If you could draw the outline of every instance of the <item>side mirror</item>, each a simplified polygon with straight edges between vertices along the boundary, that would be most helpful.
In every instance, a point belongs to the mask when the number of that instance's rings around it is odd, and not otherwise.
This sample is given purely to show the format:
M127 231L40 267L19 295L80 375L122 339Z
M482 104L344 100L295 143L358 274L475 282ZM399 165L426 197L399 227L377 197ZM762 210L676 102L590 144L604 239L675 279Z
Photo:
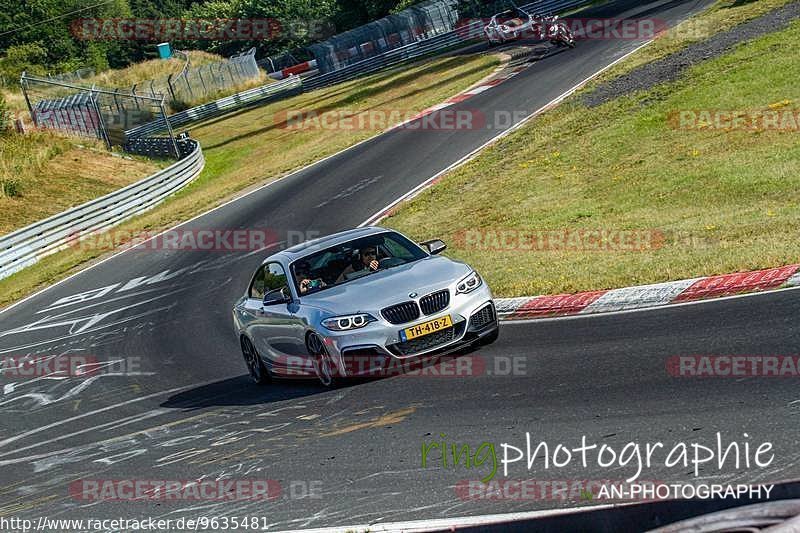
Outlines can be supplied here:
M263 300L263 305L268 306L287 303L291 303L291 297L288 293L288 287L282 287L280 288L271 290L266 293Z
M423 242L419 244L428 251L432 255L436 255L444 251L447 247L446 243L440 239L434 239Z

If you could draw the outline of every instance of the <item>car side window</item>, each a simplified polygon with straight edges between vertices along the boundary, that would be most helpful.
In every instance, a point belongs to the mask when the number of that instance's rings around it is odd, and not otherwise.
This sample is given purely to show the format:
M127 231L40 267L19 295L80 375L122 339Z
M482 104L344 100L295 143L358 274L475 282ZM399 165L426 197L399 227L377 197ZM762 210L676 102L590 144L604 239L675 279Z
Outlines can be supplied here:
M253 280L249 290L249 297L254 299L263 300L266 293L276 289L286 288L286 294L289 294L287 277L281 264L272 262L266 265L262 265L258 270Z
M249 291L249 297L254 299L263 300L265 292L265 272L266 268L265 266L261 266L256 273L251 284Z
M289 294L287 276L281 264L277 263L269 263L265 271L265 291L267 292L278 289L286 288L286 293Z

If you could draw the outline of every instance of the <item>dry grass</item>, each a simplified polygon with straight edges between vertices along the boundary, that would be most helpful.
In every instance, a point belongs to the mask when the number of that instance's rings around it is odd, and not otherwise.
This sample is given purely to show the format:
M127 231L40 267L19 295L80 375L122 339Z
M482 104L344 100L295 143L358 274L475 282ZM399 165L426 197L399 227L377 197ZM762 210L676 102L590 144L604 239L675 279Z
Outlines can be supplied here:
M106 151L101 144L80 140L86 148L77 147L76 140L46 132L25 135L7 134L0 137L0 181L14 184L11 190L15 193L10 196L8 186L5 194L0 190L0 235L5 234L139 180L158 169L157 163L141 159L121 158Z
M134 232L164 229L222 203L238 192L251 185L269 182L291 171L373 135L377 131L338 131L332 135L329 129L289 130L278 127L274 120L276 113L288 109L312 109L319 106L329 109L348 109L358 114L370 108L376 112L402 109L411 113L420 111L463 90L488 74L500 61L495 57L479 56L461 57L428 60L399 70L379 73L359 80L306 94L215 120L192 130L192 135L201 141L206 160L205 170L197 180L155 209L118 226L119 230ZM104 251L70 249L46 258L40 262L0 282L0 305L4 305L69 274L72 270L100 256Z
M113 69L105 71L85 80L84 83L95 84L101 87L118 88L128 88L145 80L165 78L171 74L177 74L183 69L185 62L181 56L174 56L168 60L154 59L140 62L123 69ZM225 60L222 56L201 51L188 51L191 66L195 67Z

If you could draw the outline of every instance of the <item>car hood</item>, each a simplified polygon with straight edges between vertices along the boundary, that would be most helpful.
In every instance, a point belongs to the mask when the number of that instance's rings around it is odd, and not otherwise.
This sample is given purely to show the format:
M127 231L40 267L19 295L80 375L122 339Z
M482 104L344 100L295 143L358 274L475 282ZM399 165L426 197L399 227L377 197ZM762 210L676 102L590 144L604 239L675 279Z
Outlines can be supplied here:
M418 261L377 272L319 292L301 297L301 304L314 306L334 314L344 314L360 312L376 313L383 307L410 300L409 293L416 293L420 296L451 286L471 272L472 268L463 263L451 260L443 256L429 256Z

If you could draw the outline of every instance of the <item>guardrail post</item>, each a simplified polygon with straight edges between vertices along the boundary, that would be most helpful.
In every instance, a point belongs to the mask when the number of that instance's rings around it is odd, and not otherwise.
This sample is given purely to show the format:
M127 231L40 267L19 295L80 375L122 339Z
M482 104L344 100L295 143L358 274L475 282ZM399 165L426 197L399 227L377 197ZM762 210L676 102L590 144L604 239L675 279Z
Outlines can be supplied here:
M21 75L20 82L23 94L33 122L35 127L38 128L39 126L38 121L36 115L33 110L28 94L27 89L27 83L26 74L24 70Z
M97 97L96 88L93 84L91 95L90 93L90 98L94 108L95 113L97 114L98 124L98 133L103 141L104 140L108 148L111 149L112 145L106 129L104 121L101 113L100 108L97 102L98 98Z
M166 112L163 97L159 105L168 133L176 159L181 159L181 155L178 148L173 131Z

